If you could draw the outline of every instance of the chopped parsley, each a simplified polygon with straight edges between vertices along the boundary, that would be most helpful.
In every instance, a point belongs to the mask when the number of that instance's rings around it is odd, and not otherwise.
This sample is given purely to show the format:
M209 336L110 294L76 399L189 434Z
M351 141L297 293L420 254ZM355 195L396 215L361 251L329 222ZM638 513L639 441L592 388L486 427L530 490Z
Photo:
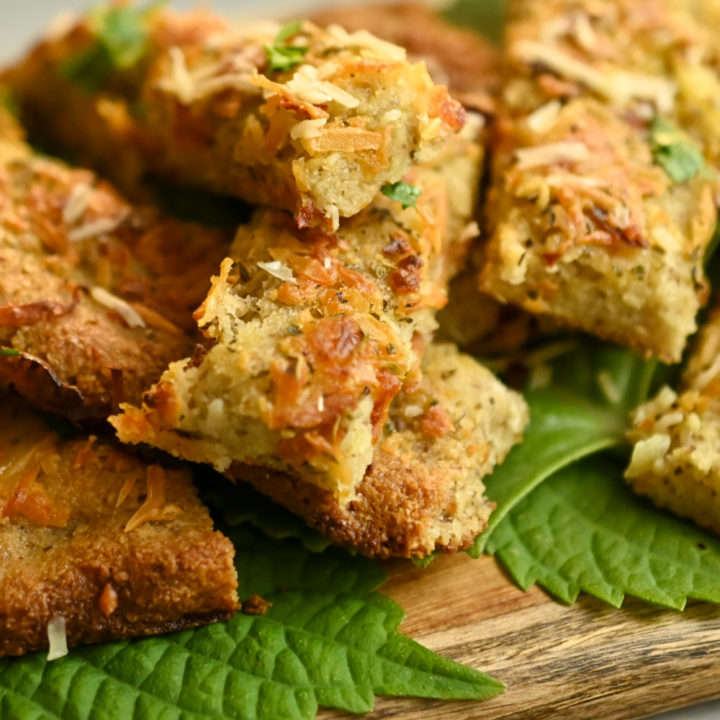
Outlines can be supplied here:
M381 189L382 193L391 199L401 203L403 210L411 207L415 207L417 199L421 194L421 190L418 188L403 181L384 185Z
M656 116L653 120L650 130L650 145L655 163L661 166L674 183L678 184L688 181L705 169L705 163L701 150L691 138L666 119Z
M303 21L296 21L287 24L279 31L274 40L272 46L266 45L264 47L268 60L267 71L279 71L291 69L297 65L301 64L305 56L309 49L307 46L300 46L288 45L288 41L302 31L302 27Z
M0 356L10 357L19 356L21 352L13 348L4 347L0 347Z
M148 32L147 21L150 15L163 3L153 2L144 7L120 6L101 7L92 12L89 19L95 34L95 40L92 45L66 60L60 69L62 75L81 87L91 92L100 88L114 71L131 68L141 60L147 49Z

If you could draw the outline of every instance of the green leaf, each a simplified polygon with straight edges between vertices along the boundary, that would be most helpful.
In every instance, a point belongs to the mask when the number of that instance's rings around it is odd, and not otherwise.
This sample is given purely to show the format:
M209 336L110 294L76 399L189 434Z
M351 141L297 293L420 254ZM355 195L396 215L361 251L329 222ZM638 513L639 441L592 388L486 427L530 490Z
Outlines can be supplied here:
M275 71L282 71L290 69L302 63L304 57L309 48L297 47L280 47L265 45L264 47L268 60L267 70L270 72Z
M113 67L120 69L125 69L133 66L142 58L146 50L147 34L147 10L125 6L126 7L114 7L101 11L97 16L97 28L98 41L106 48Z
M273 604L265 615L239 615L227 622L157 638L77 648L66 657L48 664L40 652L22 659L0 659L0 716L5 720L32 720L77 717L92 720L112 718L182 720L310 720L322 705L356 713L371 710L376 693L462 699L483 699L502 692L502 685L487 675L435 655L397 632L404 613L395 602L372 591L385 577L377 564L333 548L323 554L311 553L295 543L270 539L245 526L230 532L236 545L241 597L258 593Z
M9 357L18 356L22 353L16 349L7 347L0 347L0 356L4 356Z
M317 553L325 551L331 544L329 540L308 526L301 518L256 492L251 488L242 484L229 488L227 481L220 480L213 484L210 490L203 493L203 499L215 509L228 527L235 527L247 523L262 531L266 535L277 540L296 538L306 550Z
M114 71L131 68L142 59L147 50L148 28L148 19L161 3L155 2L145 7L124 6L102 6L91 13L89 19L95 34L95 41L89 47L65 61L59 71L64 77L90 92L100 89Z
M471 29L485 35L496 43L500 43L503 35L507 5L506 0L456 0L456 2L449 6L443 13L447 19L460 26Z
M267 71L281 71L290 69L295 66L301 64L309 48L304 46L291 46L287 44L288 40L300 33L302 29L303 21L299 20L287 24L279 31L274 40L273 46L265 45L264 49L266 53L268 61Z
M705 169L704 158L700 149L691 138L666 119L656 116L653 120L650 130L650 145L655 162L662 167L675 184L686 182Z
M531 419L525 432L523 442L514 448L505 461L485 481L487 496L496 503L496 508L491 516L487 530L479 536L469 552L474 558L479 556L505 516L530 492L554 473L582 458L608 448L623 444L627 421L625 413L619 414L592 403L582 397L568 393L560 389L545 389L530 393L526 398L530 407Z
M279 30L274 40L274 46L280 46L285 45L289 39L290 39L301 32L303 24L303 20L297 20L288 23Z
M421 194L421 189L402 181L382 186L381 190L384 195L393 200L401 203L403 211L410 207L415 207L417 199Z
M655 386L658 364L655 360L646 361L628 349L610 343L582 337L577 345L570 345L550 363L553 381L549 387L529 392L526 396L530 409L530 422L525 431L523 442L513 449L506 460L485 481L487 497L497 504L485 532L480 535L469 552L474 558L480 555L495 529L510 510L537 486L555 473L583 458L607 449L624 446L629 412L648 397Z
M239 578L239 595L245 597L254 594L262 595L279 587L306 589L325 589L329 587L347 592L369 592L379 587L386 579L385 574L377 563L363 557L354 557L344 566L349 555L339 548L328 548L323 554L307 548L296 542L282 542L271 540L245 524L235 528L222 528L236 545L236 562Z
M511 510L489 539L487 550L498 557L521 587L526 589L536 583L564 602L573 603L581 590L617 607L621 606L625 593L668 608L682 610L688 597L720 604L720 540L692 525L654 508L630 490L623 480L621 467L604 459L597 458L573 465L547 480Z

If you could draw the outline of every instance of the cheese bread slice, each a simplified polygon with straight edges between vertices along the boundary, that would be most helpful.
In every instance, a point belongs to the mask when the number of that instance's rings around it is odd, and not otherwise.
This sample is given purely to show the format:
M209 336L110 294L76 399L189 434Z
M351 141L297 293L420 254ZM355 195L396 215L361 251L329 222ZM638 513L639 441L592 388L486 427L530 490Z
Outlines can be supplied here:
M332 493L293 475L233 464L227 473L230 477L251 483L256 489L289 508L329 538L371 557L425 557L436 551L451 552L467 548L485 528L494 505L485 497L483 479L503 460L513 445L519 442L528 419L528 408L521 396L503 385L491 372L450 344L431 344L423 358L423 380L415 390L401 393L391 405L389 419L370 465L351 502L343 503Z
M145 12L136 7L111 5L91 14L66 31L46 38L6 76L33 128L76 151L110 176L134 187L139 176L149 172L181 183L292 211L300 227L321 224L335 230L340 217L352 216L369 204L384 185L398 182L412 165L432 159L465 124L465 112L444 87L433 84L424 63L408 63L405 50L363 31L350 34L337 25L322 28L303 20L282 27L274 22L233 24L203 9L184 13L166 9ZM113 33L118 24L133 28L135 41L127 51Z
M20 127L0 109L0 376L34 405L77 420L105 418L123 402L139 402L142 391L155 382L169 363L192 352L198 331L191 315L208 292L210 277L225 254L232 238L230 233L172 219L153 209L129 205L112 187L88 170L72 168L57 160L34 153L22 139Z
M48 647L50 633L59 645L73 645L174 631L229 617L237 607L234 549L229 540L215 530L207 510L197 498L189 470L146 463L112 441L87 436L61 437L42 420L6 395L0 405L0 633L0 655L17 655Z
M650 498L658 505L720 534L720 311L716 308L701 332L677 392L666 386L650 401L636 409L633 416L633 425L627 436L634 445L631 461L625 475L634 491Z
M708 294L702 263L715 223L714 177L702 158L703 143L693 139L683 121L673 69L689 22L687 14L679 18L675 4L661 0L612 0L602 3L573 0L519 0L511 4L505 54L505 83L498 118L493 181L487 204L490 235L485 244L480 286L502 301L509 302L670 362L679 360L688 336L695 330L695 315Z

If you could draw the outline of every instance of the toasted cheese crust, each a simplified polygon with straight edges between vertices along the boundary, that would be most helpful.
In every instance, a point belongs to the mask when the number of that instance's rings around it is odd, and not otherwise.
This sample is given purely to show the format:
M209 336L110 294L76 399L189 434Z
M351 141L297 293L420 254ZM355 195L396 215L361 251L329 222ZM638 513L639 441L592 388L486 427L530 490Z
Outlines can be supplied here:
M499 89L498 52L482 35L449 23L439 14L422 2L389 2L370 2L329 8L313 15L313 21L320 26L339 25L352 32L366 30L383 39L403 47L408 51L410 58L424 61L435 82L448 87L454 97L468 109L486 113L494 111L495 97Z
M0 655L17 655L48 647L48 625L54 618L64 618L69 646L112 639L156 634L186 628L229 617L237 607L234 549L229 540L214 530L207 509L198 501L188 469L165 469L158 465L149 465L111 441L88 436L62 439L39 418L6 396L0 406L0 587Z
M34 153L20 138L19 129L6 117L7 131L0 138L0 343L0 378L10 383L34 405L80 420L105 417L125 401L139 401L141 393L158 378L169 362L190 353L196 338L192 313L208 291L210 277L231 241L227 233L165 218L158 211L130 206L106 183L87 170L73 169L60 162Z
M720 311L716 308L701 331L677 392L665 386L656 397L635 410L628 437L634 446L631 461L625 475L634 490L652 499L654 503L720 534Z
M423 358L423 381L415 390L399 394L391 407L389 424L374 453L373 460L352 501L344 505L335 495L312 484L286 474L234 464L227 473L231 478L243 480L293 511L325 535L364 554L376 557L424 557L436 551L454 552L469 547L486 525L494 506L484 495L483 478L504 459L511 447L520 440L529 413L522 396L510 390L473 359L448 344L432 344Z
M707 296L702 261L715 223L714 179L703 171L676 183L653 155L653 117L660 117L679 124L676 83L668 73L682 30L668 4L655 0L612 0L597 10L594 3L565 0L515 2L507 33L506 82L499 116L494 180L487 204L491 235L486 244L480 286L503 301L515 303L532 312L549 314L562 322L675 362L695 327L695 314Z
M306 21L280 43L298 49L298 61L286 69L275 69L269 58L281 27L273 23L234 25L204 10L185 13L163 10L146 16L148 39L142 59L128 71L112 73L94 93L75 86L63 76L64 69L97 41L91 19L84 20L64 35L43 40L6 78L18 95L32 126L77 151L114 178L135 186L138 174L152 172L182 183L293 211L300 227L321 224L336 229L339 217L352 216L370 203L383 184L398 182L414 163L429 161L466 122L463 107L448 96L446 88L434 85L423 63L409 64L404 50L363 32L350 34L335 25L323 30ZM113 149L123 144L121 158Z
M328 8L313 16L313 21L322 26L336 22L351 31L365 29L408 50L410 57L424 60L436 82L447 85L453 95L469 110L493 117L500 88L499 52L483 36L448 23L439 14L423 3L413 2L384 2ZM477 279L478 272L477 253L473 255L450 285L448 303L438 315L439 334L443 339L458 343L466 351L482 356L518 349L531 334L536 334L537 317L501 303L489 295L479 291ZM482 232L478 226L470 232L475 236Z
M128 407L111 421L124 442L152 444L185 459L211 463L222 473L234 462L257 464L293 473L348 500L363 477L386 420L390 404L401 388L417 384L420 357L435 327L434 312L445 304L447 283L464 259L468 238L462 231L472 218L481 157L480 147L471 137L458 137L437 163L417 168L405 178L421 190L416 206L403 210L400 204L380 194L362 214L343 222L337 234L297 229L288 214L260 209L249 226L239 229L231 252L196 318L211 343L202 356L172 364L155 388L145 395L142 408Z

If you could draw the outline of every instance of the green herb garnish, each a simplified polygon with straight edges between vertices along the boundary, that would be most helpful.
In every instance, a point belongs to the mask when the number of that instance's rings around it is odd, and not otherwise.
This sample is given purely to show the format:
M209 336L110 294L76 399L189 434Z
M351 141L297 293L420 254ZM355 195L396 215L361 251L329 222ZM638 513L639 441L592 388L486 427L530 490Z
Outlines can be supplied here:
M301 64L305 56L309 49L307 46L300 46L288 45L288 41L296 35L300 33L302 29L302 21L295 21L284 26L278 33L275 38L272 46L266 44L264 48L268 58L268 71L279 71L291 69L297 65Z
M21 353L17 350L12 348L4 347L0 347L0 356L10 357L19 356Z
M115 6L98 8L90 14L89 20L95 35L95 41L90 47L71 57L61 65L60 71L63 76L88 91L97 91L114 71L129 69L139 62L146 53L148 36L148 18L162 3L154 2L145 7Z
M391 199L401 203L403 210L411 207L415 207L417 199L421 194L421 189L402 181L382 186L381 190L384 195Z
M666 119L656 116L653 121L650 130L650 145L655 162L662 167L675 184L679 184L688 181L705 169L705 163L701 150L691 138Z

